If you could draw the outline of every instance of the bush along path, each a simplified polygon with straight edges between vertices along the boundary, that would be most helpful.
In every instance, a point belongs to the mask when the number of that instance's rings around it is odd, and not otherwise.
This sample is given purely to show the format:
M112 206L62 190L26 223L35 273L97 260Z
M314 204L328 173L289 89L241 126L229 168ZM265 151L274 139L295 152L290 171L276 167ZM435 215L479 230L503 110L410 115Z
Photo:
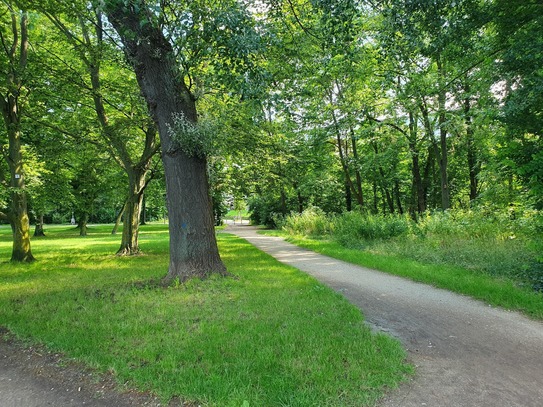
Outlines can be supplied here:
M400 339L408 351L411 361L418 368L415 377L381 402L382 407L438 406L444 407L487 406L527 407L543 405L543 323L531 320L517 313L490 307L480 302L446 291L333 259L295 246L278 237L259 235L256 228L248 226L229 226L227 232L238 235L279 260L312 275L344 295L364 312L367 322L377 330L387 332Z

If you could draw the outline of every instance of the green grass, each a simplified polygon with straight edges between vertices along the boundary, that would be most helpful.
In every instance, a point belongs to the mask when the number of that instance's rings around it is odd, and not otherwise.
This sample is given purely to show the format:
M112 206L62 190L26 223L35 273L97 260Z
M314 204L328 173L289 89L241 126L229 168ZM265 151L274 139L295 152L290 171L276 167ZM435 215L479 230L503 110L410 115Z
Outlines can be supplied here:
M239 220L241 215L241 219L248 220L250 215L248 211L246 210L240 210L242 211L234 210L229 210L225 216L224 215L224 219L233 220Z
M312 238L296 235L290 235L285 232L275 231L262 231L262 233L284 236L292 243L328 256L381 271L429 284L481 300L491 305L521 312L533 318L543 320L543 293L534 292L530 287L519 285L513 280L484 273L479 273L469 269L447 264L431 264L414 260L402 256L382 254L387 247L386 242L381 243L381 252L347 248L332 240Z
M120 383L156 394L165 401L173 397L207 406L284 406L372 406L387 388L393 388L413 370L405 361L405 353L398 342L384 335L372 333L363 323L363 316L342 297L296 269L283 265L236 237L225 234L218 235L221 254L230 271L236 278L213 278L193 281L176 287L161 288L157 283L167 269L168 230L162 225L148 225L141 228L140 243L145 255L133 257L114 257L120 237L110 235L110 225L90 227L87 238L80 238L72 227L48 227L46 237L32 240L33 252L38 261L31 264L0 263L0 325L6 327L19 338L40 343L103 372L112 372ZM9 259L11 247L9 227L0 226L0 259Z

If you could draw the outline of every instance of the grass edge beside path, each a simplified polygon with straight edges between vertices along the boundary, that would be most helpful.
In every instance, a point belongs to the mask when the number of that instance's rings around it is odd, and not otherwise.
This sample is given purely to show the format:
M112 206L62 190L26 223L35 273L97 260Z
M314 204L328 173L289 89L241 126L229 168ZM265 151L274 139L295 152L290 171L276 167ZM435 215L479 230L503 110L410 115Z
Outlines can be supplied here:
M460 267L445 265L426 264L396 256L387 256L370 253L355 249L345 248L338 243L327 239L313 239L307 236L291 235L284 231L260 229L259 233L283 237L287 241L296 245L339 260L388 273L471 297L484 302L489 305L520 312L525 315L534 319L543 320L543 293L538 293L528 288L520 287L510 280L502 279L464 269Z
M155 284L166 271L168 243L166 228L154 225L142 229L140 239L144 252L142 256L123 258L114 256L119 237L110 236L110 226L95 226L87 238L79 238L71 228L50 228L46 238L33 240L33 247L39 255L38 261L27 266L3 262L0 271L0 324L28 343L44 344L50 349L102 372L110 372L121 385L158 395L165 402L173 398L203 406L237 407L244 406L373 406L387 389L394 388L414 370L406 361L406 354L398 341L382 334L373 334L364 323L362 314L342 297L299 270L282 264L238 237L221 233L218 238L222 257L235 278L212 277L206 280L195 280L165 289ZM10 244L6 234L0 237L0 254L5 258L9 252Z

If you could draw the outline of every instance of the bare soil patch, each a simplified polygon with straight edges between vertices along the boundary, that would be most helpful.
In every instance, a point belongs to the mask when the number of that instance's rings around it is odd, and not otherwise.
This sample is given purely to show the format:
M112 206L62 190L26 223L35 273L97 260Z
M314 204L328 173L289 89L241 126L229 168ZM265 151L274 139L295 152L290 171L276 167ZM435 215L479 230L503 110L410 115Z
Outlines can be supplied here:
M82 406L93 407L124 407L141 406L152 407L165 406L156 398L149 394L143 393L128 389L121 389L112 376L97 373L81 364L69 360L61 354L51 352L40 346L29 346L13 338L6 329L0 327L0 406L5 407L78 407ZM168 406L183 406L179 401L173 400Z

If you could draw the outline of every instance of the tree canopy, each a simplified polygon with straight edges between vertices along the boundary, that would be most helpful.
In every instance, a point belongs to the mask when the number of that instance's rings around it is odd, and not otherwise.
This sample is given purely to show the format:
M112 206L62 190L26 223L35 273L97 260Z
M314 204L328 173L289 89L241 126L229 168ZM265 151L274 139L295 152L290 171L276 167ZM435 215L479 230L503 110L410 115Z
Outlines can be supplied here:
M521 207L539 210L543 205L542 99L543 79L543 6L537 0L438 0L386 1L340 0L185 1L117 0L81 2L1 1L0 99L5 125L0 137L3 155L0 165L0 220L10 223L14 233L14 260L30 260L29 220L41 226L45 222L68 222L73 214L83 232L87 221L112 222L122 213L124 221L119 254L139 254L138 229L142 209L154 217L170 216L171 258L168 280L225 271L216 248L212 225L219 223L226 202L248 202L254 222L274 225L282 216L314 206L331 213L350 211L409 214L415 219L427 211L479 207L490 208Z

